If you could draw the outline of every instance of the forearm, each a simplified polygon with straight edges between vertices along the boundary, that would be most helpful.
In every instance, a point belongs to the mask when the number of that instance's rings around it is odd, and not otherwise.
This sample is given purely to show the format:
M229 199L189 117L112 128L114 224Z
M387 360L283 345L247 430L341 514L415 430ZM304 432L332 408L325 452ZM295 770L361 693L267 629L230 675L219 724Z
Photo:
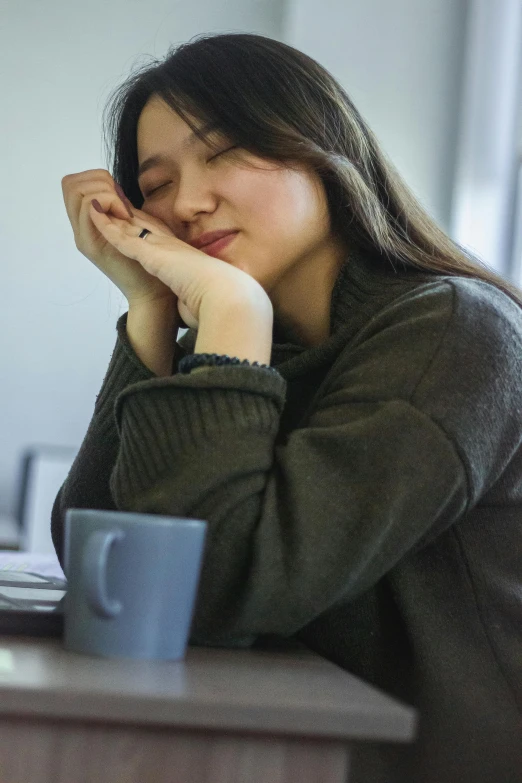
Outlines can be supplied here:
M139 382L153 377L152 373L135 360L126 344L126 315L118 320L118 338L100 392L97 396L93 414L87 431L75 460L63 485L54 503L51 525L53 541L59 558L63 557L63 532L66 510L71 507L92 508L111 510L117 509L110 493L109 480L117 457L120 444L114 413L114 405L118 396L125 388Z
M134 351L143 364L158 376L168 376L172 374L172 366L177 332L180 322L176 300L173 296L162 300L157 300L150 303L139 305L129 305L126 328L128 339Z

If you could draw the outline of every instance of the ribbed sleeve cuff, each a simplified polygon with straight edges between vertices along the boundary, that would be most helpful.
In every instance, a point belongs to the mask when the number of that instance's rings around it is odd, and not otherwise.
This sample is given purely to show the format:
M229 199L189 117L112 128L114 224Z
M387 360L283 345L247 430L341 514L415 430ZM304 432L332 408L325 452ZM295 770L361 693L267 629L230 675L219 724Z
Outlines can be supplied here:
M207 372L190 375L180 374L137 384L124 390L119 396L115 407L116 420L121 442L117 469L113 474L112 493L119 506L134 497L145 494L156 482L175 468L182 456L212 449L215 453L222 449L225 456L229 443L242 437L269 441L272 445L278 431L280 417L285 401L286 381L277 373L251 367L226 366L209 368Z

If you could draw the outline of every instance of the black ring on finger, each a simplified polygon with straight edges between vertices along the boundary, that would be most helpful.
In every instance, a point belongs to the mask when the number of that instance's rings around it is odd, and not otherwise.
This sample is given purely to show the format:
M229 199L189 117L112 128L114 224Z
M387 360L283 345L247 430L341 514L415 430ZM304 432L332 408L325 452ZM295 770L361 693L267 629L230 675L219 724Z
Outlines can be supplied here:
M147 235L151 233L152 232L145 228L144 228L139 235L139 238L146 238Z

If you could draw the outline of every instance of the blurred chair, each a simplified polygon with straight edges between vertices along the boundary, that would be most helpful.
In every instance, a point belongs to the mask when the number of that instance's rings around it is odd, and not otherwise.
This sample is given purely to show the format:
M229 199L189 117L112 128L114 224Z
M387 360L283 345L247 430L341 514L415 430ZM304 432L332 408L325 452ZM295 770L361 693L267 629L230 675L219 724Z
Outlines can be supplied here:
M17 508L16 515L19 531L19 550L44 554L55 554L50 531L51 512L55 498L68 473L77 453L77 449L49 445L30 446L22 453L20 464Z
M19 547L19 529L17 520L10 514L2 512L0 515L0 551L5 549L12 550L17 550Z

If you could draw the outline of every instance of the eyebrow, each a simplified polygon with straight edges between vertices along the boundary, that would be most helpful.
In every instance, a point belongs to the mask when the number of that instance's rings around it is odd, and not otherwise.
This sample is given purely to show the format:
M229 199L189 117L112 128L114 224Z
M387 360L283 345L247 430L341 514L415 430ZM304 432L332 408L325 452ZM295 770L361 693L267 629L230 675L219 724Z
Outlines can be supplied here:
M205 126L197 130L197 134L194 130L184 141L181 145L181 151L183 152L197 143L197 141L204 141L204 137L205 137L215 130L217 126L212 123L210 123ZM138 178L147 171L155 166L168 163L170 161L169 156L159 153L146 158L140 165L138 171Z

